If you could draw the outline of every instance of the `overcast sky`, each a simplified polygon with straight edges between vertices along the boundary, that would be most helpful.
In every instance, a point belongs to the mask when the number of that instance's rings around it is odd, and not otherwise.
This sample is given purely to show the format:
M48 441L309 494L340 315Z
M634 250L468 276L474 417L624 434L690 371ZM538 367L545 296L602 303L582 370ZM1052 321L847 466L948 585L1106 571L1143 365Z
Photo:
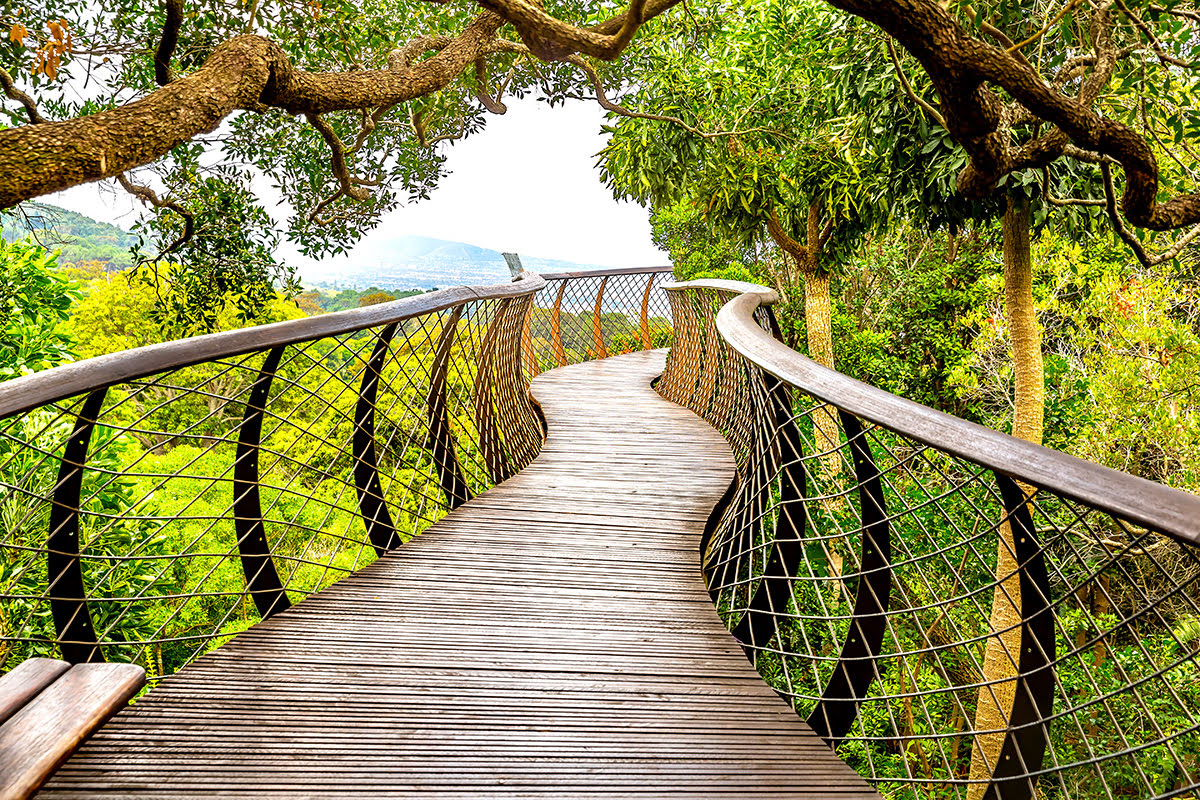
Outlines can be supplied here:
M427 201L397 209L357 247L359 261L387 238L407 233L463 242L496 250L604 266L643 266L667 263L667 257L651 243L647 210L635 204L615 202L600 179L594 157L605 142L600 130L604 114L596 104L580 102L554 108L530 99L510 102L507 115L489 117L486 130L447 149L449 174ZM141 211L127 195L90 184L41 199L128 228ZM298 266L305 277L337 274L338 260L315 265L285 245L279 254L282 259Z

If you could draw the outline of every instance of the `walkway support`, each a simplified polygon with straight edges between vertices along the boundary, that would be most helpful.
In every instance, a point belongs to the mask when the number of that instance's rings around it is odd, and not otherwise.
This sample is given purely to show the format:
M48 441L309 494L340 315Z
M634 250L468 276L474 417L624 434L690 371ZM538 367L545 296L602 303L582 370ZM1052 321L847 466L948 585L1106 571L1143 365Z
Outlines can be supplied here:
M512 796L667 794L699 796L871 794L834 755L891 795L998 799L1190 797L1200 788L1200 708L1195 630L1200 614L1200 499L960 421L820 367L780 343L770 289L727 281L672 284L665 268L553 275L437 292L388 304L118 353L0 383L0 671L47 652L73 661L135 662L150 678L151 692L100 732L51 787L64 796L138 785L153 794L182 781L225 778L233 795L330 793L315 777L354 764L355 791ZM1011 630L990 630L990 603L1002 585L1022 618ZM1014 669L989 672L982 656L993 638L1005 643ZM1008 714L992 729L975 728L980 699ZM673 341L656 393L647 387L662 358L645 348ZM141 747L166 741L142 769Z

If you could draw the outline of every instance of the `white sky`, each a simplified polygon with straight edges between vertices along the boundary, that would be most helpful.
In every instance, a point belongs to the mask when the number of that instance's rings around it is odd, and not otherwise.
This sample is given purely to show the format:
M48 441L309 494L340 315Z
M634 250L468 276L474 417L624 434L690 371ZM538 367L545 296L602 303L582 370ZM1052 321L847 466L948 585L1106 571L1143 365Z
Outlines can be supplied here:
M508 114L489 117L485 131L449 147L447 166L451 172L426 201L397 209L360 243L348 260L359 261L383 240L406 233L463 242L495 250L604 266L644 266L668 263L667 256L652 244L647 210L633 203L617 203L601 181L594 157L605 142L600 130L604 113L596 104L579 102L553 108L530 99L510 102ZM141 212L140 206L123 193L92 184L38 199L129 228ZM299 266L302 276L337 275L340 259L319 264L302 258L285 243L278 254L284 261Z

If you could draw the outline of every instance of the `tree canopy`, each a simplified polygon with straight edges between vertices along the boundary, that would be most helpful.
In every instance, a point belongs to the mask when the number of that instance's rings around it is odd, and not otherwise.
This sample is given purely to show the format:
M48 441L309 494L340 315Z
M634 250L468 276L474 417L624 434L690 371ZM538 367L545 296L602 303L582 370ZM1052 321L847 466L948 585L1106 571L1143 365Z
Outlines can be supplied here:
M629 84L632 59L618 58L640 31L660 43L696 35L679 0L632 0L628 6L515 0L439 3L418 0L310 0L306 2L203 0L38 0L0 10L0 80L8 129L0 130L0 208L85 182L112 177L155 210L137 255L144 264L179 263L179 314L203 303L196 290L232 291L248 311L263 303L262 286L287 282L287 270L271 254L281 233L314 257L343 251L402 200L425 197L444 170L444 144L481 130L487 113L504 113L504 97L535 93L551 102L592 95L611 108L610 94ZM830 0L782 8L756 21L756 4L717 9L728 27L790 31L777 47L796 56L797 69L821 73L820 49L886 54L923 126L935 134L940 125L961 149L955 187L967 202L985 202L1007 183L1030 187L1047 206L1079 209L1086 218L1102 214L1145 264L1173 258L1200 235L1194 144L1200 133L1200 117L1193 108L1200 14L1193 0L1009 0L977 7L961 0ZM705 70L691 64L682 85L764 92L761 111L820 114L823 109L795 101L796 72L739 72L735 52ZM807 166L845 155L817 124L809 143L823 152L748 166L776 171L784 179L754 182L765 193L813 191ZM276 230L255 182L264 178L274 185L291 210L284 231ZM868 123L880 144L905 129ZM827 72L805 84L834 90L842 79ZM826 5L878 26L849 25ZM744 134L766 138L771 127L737 125ZM913 123L911 108L890 114L893 122ZM836 197L821 204L832 213Z

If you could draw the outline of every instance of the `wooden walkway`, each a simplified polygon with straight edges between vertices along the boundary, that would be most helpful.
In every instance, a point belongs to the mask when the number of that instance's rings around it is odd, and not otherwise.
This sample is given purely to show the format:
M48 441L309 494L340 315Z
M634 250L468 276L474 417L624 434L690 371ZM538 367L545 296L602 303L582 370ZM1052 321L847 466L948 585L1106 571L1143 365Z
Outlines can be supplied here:
M722 438L693 414L659 397L648 384L664 365L661 352L636 354L554 370L536 379L533 389L548 418L549 437L539 458L523 472L456 511L414 541L192 664L115 717L65 764L38 797L252 797L407 796L469 798L768 797L855 798L878 797L762 682L717 617L700 578L697 545L707 515L731 479L733 464Z

